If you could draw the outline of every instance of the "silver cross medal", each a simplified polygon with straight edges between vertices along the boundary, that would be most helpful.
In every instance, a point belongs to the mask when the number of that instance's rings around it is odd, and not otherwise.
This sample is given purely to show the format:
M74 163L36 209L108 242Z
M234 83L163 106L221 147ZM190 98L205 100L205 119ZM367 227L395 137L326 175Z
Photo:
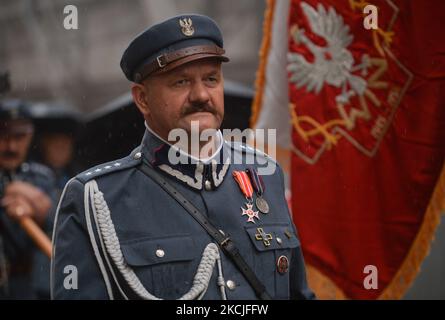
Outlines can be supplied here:
M248 217L247 223L248 222L256 223L255 222L254 218L255 218L259 219L258 212L253 210L253 203L249 202L246 203L247 209L241 207L242 211L242 216L247 215Z

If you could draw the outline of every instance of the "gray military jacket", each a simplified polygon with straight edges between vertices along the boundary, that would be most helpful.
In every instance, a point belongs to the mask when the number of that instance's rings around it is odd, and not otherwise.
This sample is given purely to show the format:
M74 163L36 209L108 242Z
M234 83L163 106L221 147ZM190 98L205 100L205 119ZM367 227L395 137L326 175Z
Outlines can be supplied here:
M258 168L260 160L266 165L273 162L266 155L258 153L254 156L255 164L246 164L246 156L253 155L254 150L243 145L224 142L220 150L209 163L176 164L168 159L172 147L146 131L141 146L125 158L97 166L78 175L67 183L58 207L53 240L54 248L51 275L52 298L60 299L257 299L253 289L230 259L213 244L213 240L179 203L140 170L141 166L151 165L169 182L202 212L206 215L213 225L234 241L245 259L274 299L304 299L313 298L313 294L307 285L303 257L296 230L291 220L284 194L284 184L282 171L277 165L274 174L261 176L265 184L264 198L269 204L270 212L253 218L254 222L248 222L248 215L241 215L247 201L232 175L232 171L244 171L248 166ZM184 154L175 153L183 161Z

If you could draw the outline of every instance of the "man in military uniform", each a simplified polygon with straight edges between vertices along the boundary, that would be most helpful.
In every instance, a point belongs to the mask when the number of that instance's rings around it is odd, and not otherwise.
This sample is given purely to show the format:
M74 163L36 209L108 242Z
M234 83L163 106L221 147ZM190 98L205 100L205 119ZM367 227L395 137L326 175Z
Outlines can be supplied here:
M125 158L97 166L78 175L67 183L58 208L53 241L52 294L55 299L266 299L306 299L314 297L307 285L303 258L296 230L290 218L284 194L283 174L279 167L271 174L258 175L260 164L269 165L274 162L265 155L246 146L225 141L219 129L224 115L222 62L229 61L224 55L222 35L215 22L207 17L199 15L185 15L171 18L148 29L134 39L123 54L121 66L126 78L133 82L132 91L134 101L144 117L147 129L140 146ZM193 122L199 133L212 132L206 141L200 142L193 148L193 141L184 143L168 137L175 129L185 133L189 139L194 133ZM245 159L252 155L256 161L249 165Z
M49 215L53 201L51 197L54 190L54 178L52 172L47 168L34 162L25 162L33 134L34 129L27 104L21 100L10 99L0 101L0 189L1 196L0 224L0 299L24 299L49 298L49 258L40 253L28 235L22 228L19 222L25 217L30 217L42 228L48 230L52 227Z

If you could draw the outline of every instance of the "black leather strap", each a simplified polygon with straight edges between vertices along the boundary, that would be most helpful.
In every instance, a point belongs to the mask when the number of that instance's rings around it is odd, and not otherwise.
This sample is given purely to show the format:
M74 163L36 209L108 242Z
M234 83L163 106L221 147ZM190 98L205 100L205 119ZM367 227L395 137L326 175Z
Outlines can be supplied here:
M220 231L211 224L204 214L203 214L177 190L147 163L144 163L138 167L142 172L158 184L184 208L208 233L218 244L223 251L234 263L249 283L255 292L258 298L262 300L270 300L271 298L267 292L265 287L261 282L241 255L235 244L229 237L225 237Z

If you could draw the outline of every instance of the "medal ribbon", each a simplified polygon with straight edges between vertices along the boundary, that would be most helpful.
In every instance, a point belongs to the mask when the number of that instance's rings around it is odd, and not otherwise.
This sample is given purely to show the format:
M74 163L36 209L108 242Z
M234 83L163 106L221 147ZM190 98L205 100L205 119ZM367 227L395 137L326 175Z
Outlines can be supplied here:
M246 172L242 171L233 171L233 176L235 180L238 184L242 192L247 199L252 199L253 192L253 188L250 180Z
M256 170L253 168L250 168L246 169L246 171L249 175L253 185L255 192L259 195L257 196L262 196L264 192L264 186L263 182L261 178L258 174Z

